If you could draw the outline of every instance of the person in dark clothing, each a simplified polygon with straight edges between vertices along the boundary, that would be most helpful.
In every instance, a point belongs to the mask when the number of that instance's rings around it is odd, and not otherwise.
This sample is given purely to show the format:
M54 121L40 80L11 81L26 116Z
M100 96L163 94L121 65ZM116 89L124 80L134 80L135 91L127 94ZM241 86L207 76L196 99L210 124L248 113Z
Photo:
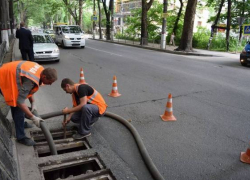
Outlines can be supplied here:
M67 107L62 110L63 114L69 114L67 118L66 117L66 122L63 122L63 126L64 126L71 121L75 123L79 124L77 133L73 135L73 138L79 140L91 135L90 130L91 130L91 126L99 119L99 117L103 116L106 110L107 106L106 102L105 101L100 93L90 86L86 84L77 84L73 82L73 81L67 78L66 78L62 80L61 86L63 90L67 93L72 94L73 106L73 108L67 108Z
M34 61L33 43L33 38L30 30L26 29L25 28L25 24L26 23L22 22L20 24L20 30L19 28L16 32L16 38L20 39L19 40L19 48L22 55L22 59L24 60L28 60L27 57L27 53L30 61Z

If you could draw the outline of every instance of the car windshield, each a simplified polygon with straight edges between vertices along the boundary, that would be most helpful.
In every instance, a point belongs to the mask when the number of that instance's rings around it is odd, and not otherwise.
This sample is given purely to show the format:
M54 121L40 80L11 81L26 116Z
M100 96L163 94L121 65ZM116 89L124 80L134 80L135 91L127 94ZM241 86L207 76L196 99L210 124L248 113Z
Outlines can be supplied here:
M48 34L54 34L54 31L52 30L45 30L44 32Z
M34 43L54 43L52 39L49 35L33 35L33 39Z
M62 29L63 33L82 33L82 32L79 26L63 26Z

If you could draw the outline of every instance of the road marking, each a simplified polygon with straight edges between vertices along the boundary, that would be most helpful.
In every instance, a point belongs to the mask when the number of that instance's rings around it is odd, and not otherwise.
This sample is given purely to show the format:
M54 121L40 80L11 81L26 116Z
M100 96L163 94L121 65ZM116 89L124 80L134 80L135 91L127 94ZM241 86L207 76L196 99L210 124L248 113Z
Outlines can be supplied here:
M88 48L98 51L110 54L110 55L114 55L122 57L123 56L115 53L113 53L106 51L104 51L99 49L93 48L88 46Z

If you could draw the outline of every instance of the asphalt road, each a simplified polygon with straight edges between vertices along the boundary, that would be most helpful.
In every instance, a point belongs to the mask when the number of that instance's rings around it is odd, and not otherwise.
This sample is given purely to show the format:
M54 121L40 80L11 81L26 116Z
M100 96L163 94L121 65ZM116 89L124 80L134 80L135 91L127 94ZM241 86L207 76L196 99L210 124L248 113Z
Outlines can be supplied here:
M240 153L246 151L249 144L250 136L249 132L250 126L249 102L250 98L249 92L250 86L249 80L250 74L250 68L240 66L238 55L218 53L222 57L204 57L175 55L103 42L87 40L85 49L60 49L62 60L58 63L41 63L46 67L50 66L57 69L59 78L52 86L44 86L35 96L39 105L39 110L41 114L60 110L67 106L71 106L71 97L60 88L61 79L67 77L77 82L79 81L80 67L84 68L85 79L88 84L96 88L104 97L109 106L107 110L130 120L140 134L153 161L165 179L250 179L250 166L239 161ZM130 166L134 174L141 180L151 180L152 178L142 160L136 145L129 131L119 123L104 116L94 127L107 141L112 148L123 161ZM177 122L163 122L159 116L164 113L169 92L173 97L173 109ZM107 95L111 92L113 78L115 74L117 78L119 91L122 95L118 98L112 98Z

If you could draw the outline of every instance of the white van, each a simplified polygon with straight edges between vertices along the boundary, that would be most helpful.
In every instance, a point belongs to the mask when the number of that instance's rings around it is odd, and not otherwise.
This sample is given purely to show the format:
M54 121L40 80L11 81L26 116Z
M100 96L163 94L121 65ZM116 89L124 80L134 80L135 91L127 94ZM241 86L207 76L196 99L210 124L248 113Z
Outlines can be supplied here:
M80 27L77 25L56 25L58 26L54 26L55 36L55 43L57 44L61 44L62 47L79 47L84 48L85 46L85 41L84 34Z

